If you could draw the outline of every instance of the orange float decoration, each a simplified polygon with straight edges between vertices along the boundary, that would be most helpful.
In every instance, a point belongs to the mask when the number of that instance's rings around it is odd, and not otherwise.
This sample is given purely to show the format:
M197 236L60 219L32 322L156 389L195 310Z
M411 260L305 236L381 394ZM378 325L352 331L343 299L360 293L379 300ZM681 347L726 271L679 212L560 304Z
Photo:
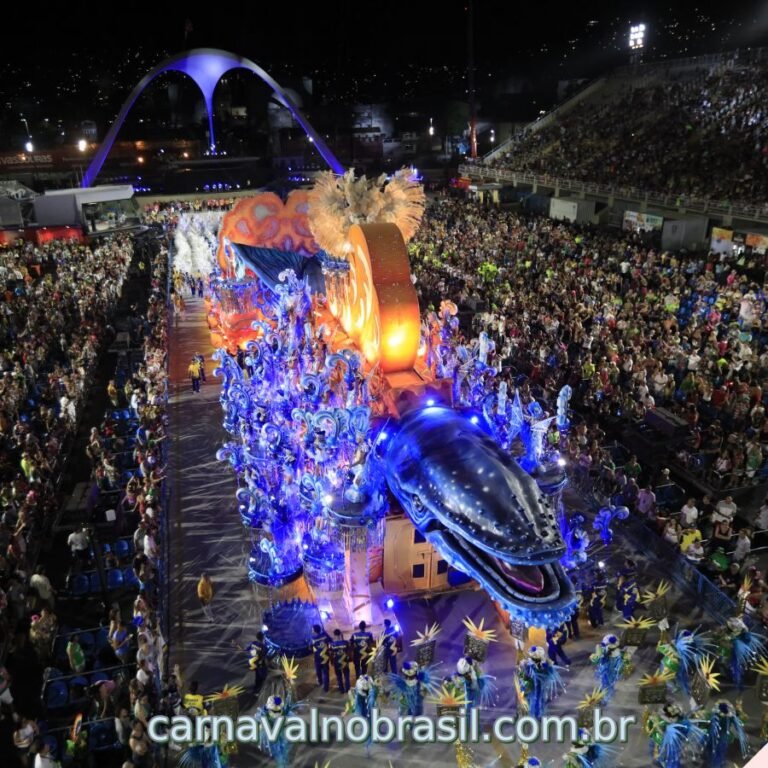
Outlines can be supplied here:
M403 170L387 181L385 175L375 179L355 178L352 170L340 177L330 173L321 174L312 192L298 190L290 193L284 204L275 193L264 193L242 200L223 217L219 231L218 261L224 273L233 277L236 272L233 255L226 247L226 242L298 253L309 257L323 250L334 258L346 261L349 266L340 286L330 287L326 284L327 310L343 329L343 333L336 332L330 342L334 348L356 346L371 367L376 366L385 374L412 371L417 358L420 340L420 316L417 296L412 283L406 244L418 226L424 204L422 187L410 180L410 172ZM257 334L249 327L254 319L262 319L261 313L222 311L216 330L230 348L242 345ZM326 311L318 306L315 316L316 328L327 322ZM255 278L254 272L246 268L245 277Z
M352 225L348 234L348 241L351 247L348 258L350 265L347 302L335 304L329 308L370 365L379 364L384 374L412 370L416 359L420 340L420 317L418 299L410 277L410 267L404 240L398 227L391 223Z
M253 197L240 200L222 219L219 232L219 247L217 253L218 262L224 272L231 272L232 265L224 246L225 239L238 244L273 248L310 255L318 252L319 248L312 235L307 217L308 204L308 193L303 190L295 190L290 193L284 204L279 196L272 192L262 193Z

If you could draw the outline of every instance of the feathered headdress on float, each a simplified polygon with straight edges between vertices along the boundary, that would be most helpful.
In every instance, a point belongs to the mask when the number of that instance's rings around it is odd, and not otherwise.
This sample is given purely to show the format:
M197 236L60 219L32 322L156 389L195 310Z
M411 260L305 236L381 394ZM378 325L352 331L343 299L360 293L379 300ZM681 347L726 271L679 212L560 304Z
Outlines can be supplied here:
M330 255L342 257L349 252L348 233L353 224L395 223L407 244L419 227L424 210L425 198L422 186L412 179L413 173L410 169L402 168L387 181L386 173L375 179L368 179L364 176L356 179L352 168L339 177L329 171L320 174L308 197L308 217L313 236L320 247Z

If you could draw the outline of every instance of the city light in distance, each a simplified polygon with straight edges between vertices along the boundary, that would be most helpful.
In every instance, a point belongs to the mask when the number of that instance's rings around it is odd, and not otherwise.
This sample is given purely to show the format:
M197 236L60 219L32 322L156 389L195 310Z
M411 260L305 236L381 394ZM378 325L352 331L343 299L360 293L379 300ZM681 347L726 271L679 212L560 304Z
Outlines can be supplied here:
M34 146L32 142L28 140L25 144L25 151L31 154L34 150Z

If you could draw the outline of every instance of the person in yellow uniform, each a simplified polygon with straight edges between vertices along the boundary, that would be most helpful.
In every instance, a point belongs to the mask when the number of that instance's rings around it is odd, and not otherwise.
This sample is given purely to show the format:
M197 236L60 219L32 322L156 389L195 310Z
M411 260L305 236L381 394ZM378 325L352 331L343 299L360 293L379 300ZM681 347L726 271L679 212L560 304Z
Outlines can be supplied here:
M211 609L211 604L213 599L214 591L212 582L207 573L203 573L197 585L197 595L202 607L203 613L209 621L213 622L214 620Z
M191 379L193 392L200 392L201 370L200 361L195 357L193 357L188 367L188 374Z

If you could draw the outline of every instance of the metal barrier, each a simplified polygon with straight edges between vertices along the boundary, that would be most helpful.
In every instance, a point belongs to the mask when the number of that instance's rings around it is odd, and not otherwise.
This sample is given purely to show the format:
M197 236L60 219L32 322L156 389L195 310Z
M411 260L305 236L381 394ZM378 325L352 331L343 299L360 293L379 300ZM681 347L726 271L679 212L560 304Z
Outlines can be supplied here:
M659 195L637 187L625 187L611 186L554 176L489 167L479 164L459 164L459 175L484 181L510 182L515 186L522 184L537 188L541 186L555 189L558 193L565 192L580 194L590 194L606 198L617 198L639 205L649 205L674 209L683 209L690 212L739 218L768 224L768 208L764 205L734 204L724 201L690 198L677 194Z
M633 512L628 519L621 524L622 531L636 542L641 542L644 552L665 563L668 568L668 575L682 590L701 596L698 605L717 622L722 623L737 612L737 604L708 578L705 574L683 556L678 548L661 537L657 532L650 529L641 518ZM581 490L585 500L593 506L603 506L595 496L594 487L584 484L584 478L580 477L577 487Z

